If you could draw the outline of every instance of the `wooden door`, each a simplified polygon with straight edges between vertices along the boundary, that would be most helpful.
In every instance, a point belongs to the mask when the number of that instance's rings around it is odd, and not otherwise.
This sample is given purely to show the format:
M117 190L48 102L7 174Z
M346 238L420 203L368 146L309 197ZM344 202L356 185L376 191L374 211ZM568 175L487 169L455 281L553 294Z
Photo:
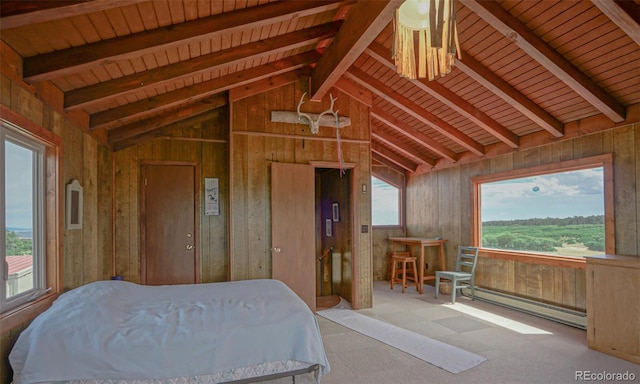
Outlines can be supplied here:
M143 164L141 175L141 283L149 285L193 284L199 282L197 214L197 166L193 164L173 163L169 164Z
M313 166L297 164L272 163L271 170L272 258L272 277L285 283L307 303L314 313L316 309L315 246L315 179Z

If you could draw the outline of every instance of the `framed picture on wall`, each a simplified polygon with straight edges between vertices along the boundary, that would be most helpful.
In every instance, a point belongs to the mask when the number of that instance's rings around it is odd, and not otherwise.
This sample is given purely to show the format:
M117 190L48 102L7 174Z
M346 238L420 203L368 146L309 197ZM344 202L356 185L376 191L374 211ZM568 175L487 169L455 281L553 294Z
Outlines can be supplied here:
M331 237L332 235L332 219L326 219L325 222L325 234L327 237Z
M338 222L340 221L339 204L340 203L334 202L332 206L332 218L334 222Z
M70 230L75 229L82 229L83 211L83 189L78 180L74 179L66 186L66 214L65 216L66 228Z
M205 215L219 215L219 178L205 178Z

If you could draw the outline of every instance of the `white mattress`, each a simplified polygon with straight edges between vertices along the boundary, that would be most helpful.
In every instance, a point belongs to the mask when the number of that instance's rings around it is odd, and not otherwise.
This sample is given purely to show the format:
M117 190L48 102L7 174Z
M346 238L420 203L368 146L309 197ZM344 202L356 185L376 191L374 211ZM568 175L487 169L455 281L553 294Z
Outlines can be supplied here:
M243 378L251 372L274 372L296 364L319 365L318 376L327 373L329 369L316 318L305 303L281 281L265 279L219 283L152 287L121 281L104 281L88 284L65 293L50 308L35 319L20 335L8 357L14 372L14 384L29 384L55 382L126 383L132 380L136 382L169 383L196 377L203 382L231 381L235 376Z

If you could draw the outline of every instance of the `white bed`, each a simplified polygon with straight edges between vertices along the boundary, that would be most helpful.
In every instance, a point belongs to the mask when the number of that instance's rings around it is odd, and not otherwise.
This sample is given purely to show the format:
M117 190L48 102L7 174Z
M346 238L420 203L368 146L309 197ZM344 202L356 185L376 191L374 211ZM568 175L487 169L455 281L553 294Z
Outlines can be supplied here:
M330 370L316 319L306 304L281 281L264 279L221 283L167 286L145 286L123 281L100 281L77 288L61 295L50 308L39 316L21 333L8 358L14 371L14 384L54 383L148 383L159 384L180 382L219 383L260 377L264 379L314 371L316 381Z

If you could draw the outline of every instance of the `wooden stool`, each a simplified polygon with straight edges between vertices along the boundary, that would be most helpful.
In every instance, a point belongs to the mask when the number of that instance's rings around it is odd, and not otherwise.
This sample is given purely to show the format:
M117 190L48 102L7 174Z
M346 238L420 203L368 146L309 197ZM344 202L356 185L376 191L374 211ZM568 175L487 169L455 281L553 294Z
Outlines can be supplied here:
M391 257L391 278L390 285L392 290L396 283L396 279L399 280L398 273L402 272L402 277L401 281L402 285L402 293L405 293L406 283L407 279L411 280L415 282L416 288L418 290L417 272L416 257L410 256L410 252L394 252ZM407 264L409 263L412 269L412 277L407 278ZM402 271L397 270L397 264L402 262Z

